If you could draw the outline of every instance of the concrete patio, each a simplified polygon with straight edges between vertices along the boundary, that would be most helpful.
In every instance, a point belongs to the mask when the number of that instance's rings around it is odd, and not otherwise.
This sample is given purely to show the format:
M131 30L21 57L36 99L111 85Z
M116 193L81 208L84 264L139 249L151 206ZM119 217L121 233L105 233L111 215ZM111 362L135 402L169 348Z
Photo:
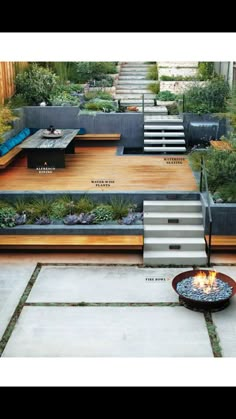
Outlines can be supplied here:
M234 296L228 309L212 314L211 318L204 314L188 310L179 304L177 296L170 285L173 277L183 271L191 270L193 268L144 268L136 266L104 266L55 263L37 264L29 261L24 264L2 264L0 274L0 354L4 357L208 357L236 357L236 300ZM236 279L236 266L216 266L215 269Z

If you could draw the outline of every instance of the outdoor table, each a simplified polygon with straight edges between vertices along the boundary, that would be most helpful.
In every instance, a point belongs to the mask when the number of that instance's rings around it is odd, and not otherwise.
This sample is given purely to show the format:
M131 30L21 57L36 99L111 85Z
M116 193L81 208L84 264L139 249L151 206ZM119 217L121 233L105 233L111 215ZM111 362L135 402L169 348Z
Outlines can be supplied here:
M43 134L45 130L44 129L40 129L21 144L19 145L21 148L26 150L27 156L27 168L36 168L45 166L49 167L58 168L65 168L65 154L74 154L75 145L73 140L78 131L79 130L66 129L62 130L62 137L53 139L51 138L44 138Z

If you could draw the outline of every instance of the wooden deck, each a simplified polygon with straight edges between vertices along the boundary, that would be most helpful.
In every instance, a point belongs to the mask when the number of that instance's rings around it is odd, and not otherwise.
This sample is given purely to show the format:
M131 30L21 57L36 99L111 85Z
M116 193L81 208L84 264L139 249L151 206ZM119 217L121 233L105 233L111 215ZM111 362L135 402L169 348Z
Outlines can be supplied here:
M128 155L120 156L116 155L117 147L103 147L76 147L76 154L70 154L66 155L66 169L57 169L50 174L40 173L36 170L27 168L25 156L17 157L13 163L4 170L0 171L0 190L5 191L33 191L37 190L48 191L96 191L98 192L109 191L196 191L198 188L187 158L183 156L170 157L166 156L132 156Z

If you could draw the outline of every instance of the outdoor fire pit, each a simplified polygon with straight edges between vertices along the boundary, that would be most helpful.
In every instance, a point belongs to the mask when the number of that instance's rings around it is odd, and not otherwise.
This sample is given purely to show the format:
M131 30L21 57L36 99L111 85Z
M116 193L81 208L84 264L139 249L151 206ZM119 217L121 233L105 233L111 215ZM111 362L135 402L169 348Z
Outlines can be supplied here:
M234 280L225 274L214 271L202 270L192 270L178 274L172 281L172 286L179 296L179 301L186 307L192 310L203 311L218 311L227 307L230 303L230 299L236 292L236 284Z

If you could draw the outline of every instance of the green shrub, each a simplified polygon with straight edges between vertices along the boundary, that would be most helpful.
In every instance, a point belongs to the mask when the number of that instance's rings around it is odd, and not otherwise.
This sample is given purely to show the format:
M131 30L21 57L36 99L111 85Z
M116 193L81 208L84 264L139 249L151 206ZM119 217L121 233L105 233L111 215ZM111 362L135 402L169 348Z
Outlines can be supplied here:
M206 80L208 80L214 77L215 72L214 71L214 62L199 62L198 65L198 73L199 79Z
M11 109L7 106L0 106L0 142L1 144L4 140L1 137L4 133L12 129L12 123L14 119L18 119L17 118L13 113Z
M86 197L82 197L75 203L75 207L76 213L80 214L81 213L87 213L91 212L94 208L95 207L95 203L89 198L85 196Z
M166 105L168 111L168 115L177 115L179 114L179 110L177 105L176 103L172 103L174 104Z
M51 215L52 207L52 201L49 199L45 198L41 198L39 199L35 198L31 203L29 206L29 211L33 218L33 219L38 218L44 216L49 216Z
M76 69L78 77L78 81L81 83L84 83L90 80L99 80L99 77L103 76L107 74L112 74L116 73L116 66L115 62L77 62L76 65Z
M224 186L224 184L236 182L236 152L217 150L210 150L208 156L206 164L207 171L208 177L208 181L211 192L215 192L219 187Z
M29 104L25 98L24 95L19 93L20 94L15 94L12 98L11 97L7 103L8 106L12 109L20 108L24 106L28 106Z
M177 97L177 95L167 90L166 91L162 91L158 93L157 98L158 100L165 101L174 101Z
M30 205L30 202L27 200L20 198L18 199L14 202L14 208L18 214L22 214L24 212L28 213L27 212Z
M236 184L232 182L228 183L227 183L219 187L217 190L218 195L222 198L224 202L229 202L231 203L236 202Z
M228 83L221 77L215 77L215 78L207 82L205 86L201 86L197 84L186 91L185 96L185 112L191 112L200 114L203 113L213 113L224 112L226 108L227 100L230 92Z
M30 105L37 105L44 100L47 104L51 95L55 87L58 80L57 76L48 69L41 67L36 64L31 64L23 73L18 73L15 80L16 86L16 93L21 94Z
M8 202L4 200L0 200L0 209L8 207L7 208L11 207L12 208L14 207Z
M148 69L147 76L146 78L149 80L158 80L158 69L157 64L152 64L154 65L150 65Z
M120 219L123 217L127 216L127 215L130 209L131 211L132 205L129 201L119 197L112 197L110 201L110 205L113 212L113 215L114 219Z
M96 111L100 111L107 112L113 111L116 109L115 105L112 101L108 101L96 99L95 100L88 102L84 105L84 108L88 110Z
M99 91L95 91L87 92L84 96L85 100L87 101L98 98L100 99L107 100L112 100L112 95L108 92L103 91L101 90L97 90Z
M112 220L114 217L111 205L103 204L99 205L91 212L95 215L94 222L96 223L100 223L106 221Z
M197 79L196 77L192 76L183 76L179 75L175 76L162 75L160 78L160 80L165 81L196 81Z
M16 213L14 209L11 207L3 207L5 208L0 208L0 228L10 227L14 227L15 225L15 217Z
M80 101L79 97L75 96L72 96L70 93L66 92L61 92L60 94L54 95L49 98L50 103L54 106L78 106L80 105Z
M148 88L152 93L157 94L159 93L160 89L160 83L158 82L154 83L150 83L148 86Z

